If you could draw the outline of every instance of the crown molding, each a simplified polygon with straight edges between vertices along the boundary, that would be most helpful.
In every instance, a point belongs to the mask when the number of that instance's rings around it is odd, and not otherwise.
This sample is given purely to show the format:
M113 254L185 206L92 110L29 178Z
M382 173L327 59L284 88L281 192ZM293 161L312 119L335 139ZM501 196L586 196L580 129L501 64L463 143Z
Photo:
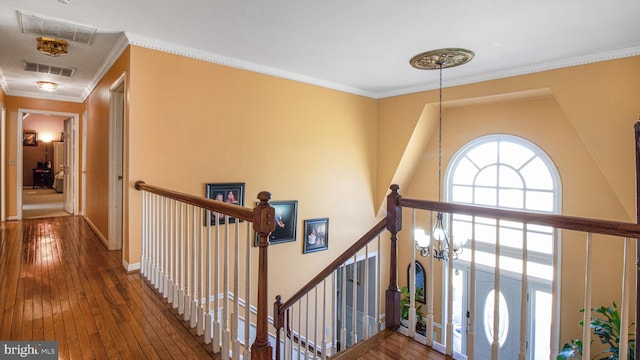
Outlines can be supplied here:
M565 68L613 60L640 55L640 46L635 46L591 55L538 64L529 66L514 68L502 71L484 74L476 76L463 77L456 79L447 80L444 88L482 82L500 79ZM440 83L436 82L431 82L422 86L399 89L387 92L378 93L376 97L377 99L438 89Z
M98 84L100 81L127 48L129 44L126 34L123 32L118 39L103 63L98 70L94 75L91 81L87 86L83 92L81 102L84 102Z
M261 65L221 55L171 43L165 42L131 33L127 33L130 45L133 45L159 51L225 66L256 73L313 85L362 96L374 98L377 97L375 93L361 89L316 78L271 67Z

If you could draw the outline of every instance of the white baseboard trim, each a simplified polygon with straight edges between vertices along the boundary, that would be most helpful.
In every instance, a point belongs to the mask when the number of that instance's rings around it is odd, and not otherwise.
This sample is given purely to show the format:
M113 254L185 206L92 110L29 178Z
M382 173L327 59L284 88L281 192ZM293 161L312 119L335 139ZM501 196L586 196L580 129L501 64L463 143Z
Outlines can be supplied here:
M10 216L6 218L6 221L14 221L19 220L17 216Z
M127 273L138 271L141 269L141 263L139 262L131 264L128 264L124 259L123 261L123 266Z

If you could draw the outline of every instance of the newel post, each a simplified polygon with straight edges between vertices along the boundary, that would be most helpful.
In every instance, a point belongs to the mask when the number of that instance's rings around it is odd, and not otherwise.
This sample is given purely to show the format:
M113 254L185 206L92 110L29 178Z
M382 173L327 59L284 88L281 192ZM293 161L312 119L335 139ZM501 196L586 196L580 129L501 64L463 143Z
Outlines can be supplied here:
M636 166L635 170L636 182L636 222L640 225L640 119L634 124L635 152L635 158ZM635 334L640 334L640 239L636 239L636 302ZM635 352L635 359L640 359L640 347L636 343Z
M400 326L400 300L401 294L398 287L398 277L397 273L398 263L398 254L397 233L401 230L402 224L402 209L399 204L400 195L398 192L399 186L395 184L390 186L391 192L387 197L387 215L386 226L390 234L391 245L390 246L390 257L389 286L386 292L385 317L385 327L394 330Z
M275 228L274 215L275 217L275 209L268 203L272 195L268 192L263 191L258 194L259 204L254 210L254 215L253 222L254 228L259 237L258 244L259 249L258 272L257 316L256 335L255 341L251 346L251 360L272 360L272 348L269 342L268 323L268 255L267 251L269 243L268 236Z

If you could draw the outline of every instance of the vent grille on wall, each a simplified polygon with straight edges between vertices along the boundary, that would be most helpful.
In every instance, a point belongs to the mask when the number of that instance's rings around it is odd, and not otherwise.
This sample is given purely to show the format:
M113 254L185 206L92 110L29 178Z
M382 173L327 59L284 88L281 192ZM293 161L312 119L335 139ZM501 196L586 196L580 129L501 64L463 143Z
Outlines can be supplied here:
M55 20L49 19L35 15L31 15L19 12L21 27L23 33L30 33L48 37L70 41L85 44L91 44L93 37L98 29Z
M50 65L32 62L27 61L23 61L23 67L25 71L41 73L57 75L61 76L70 77L75 73L75 68L70 68Z

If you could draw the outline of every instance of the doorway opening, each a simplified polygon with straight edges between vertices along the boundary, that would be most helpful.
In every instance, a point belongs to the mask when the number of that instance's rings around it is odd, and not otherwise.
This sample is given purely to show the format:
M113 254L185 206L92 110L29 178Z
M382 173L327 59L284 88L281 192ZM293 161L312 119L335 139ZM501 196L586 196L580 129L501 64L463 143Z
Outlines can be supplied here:
M77 212L77 207L75 163L77 156L75 149L77 140L74 135L79 114L25 109L19 109L18 138L23 142L18 142L17 161L17 220L72 215Z
M125 175L124 171L125 117L126 86L125 81L126 77L124 73L110 88L110 120L109 124L110 128L109 155L109 222L108 249L113 250L122 249L123 245L124 231L124 181Z

